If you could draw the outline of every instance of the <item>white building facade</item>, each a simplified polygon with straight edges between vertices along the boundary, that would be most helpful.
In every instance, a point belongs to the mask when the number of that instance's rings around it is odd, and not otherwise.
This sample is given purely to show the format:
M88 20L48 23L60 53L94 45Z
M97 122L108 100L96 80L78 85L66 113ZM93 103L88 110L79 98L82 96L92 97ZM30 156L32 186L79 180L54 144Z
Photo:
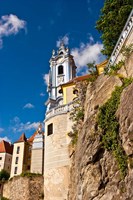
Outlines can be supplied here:
M61 43L60 47L56 55L54 50L50 62L49 84L48 86L49 98L47 102L47 110L45 118L45 144L44 167L44 199L49 200L63 200L67 199L69 179L69 174L70 160L69 156L68 147L70 141L68 138L67 134L71 129L72 123L69 118L70 105L64 105L63 100L64 97L61 90L61 85L70 81L76 76L76 67L72 55L70 55L69 49L65 47L63 43Z

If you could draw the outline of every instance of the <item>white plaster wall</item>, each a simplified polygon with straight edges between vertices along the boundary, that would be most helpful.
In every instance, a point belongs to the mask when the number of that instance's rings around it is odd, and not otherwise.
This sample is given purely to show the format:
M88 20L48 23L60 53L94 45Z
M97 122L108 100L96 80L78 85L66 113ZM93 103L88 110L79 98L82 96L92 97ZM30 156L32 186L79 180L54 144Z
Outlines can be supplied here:
M11 175L11 177L21 174L23 169L23 163L24 155L24 151L25 143L23 142L19 142L21 143L14 143L13 155L12 160ZM18 155L17 153L17 147L20 146L20 151ZM16 166L18 169L17 170L17 174L14 174L14 170ZM18 164L15 164L16 158L17 157L19 157L18 162Z

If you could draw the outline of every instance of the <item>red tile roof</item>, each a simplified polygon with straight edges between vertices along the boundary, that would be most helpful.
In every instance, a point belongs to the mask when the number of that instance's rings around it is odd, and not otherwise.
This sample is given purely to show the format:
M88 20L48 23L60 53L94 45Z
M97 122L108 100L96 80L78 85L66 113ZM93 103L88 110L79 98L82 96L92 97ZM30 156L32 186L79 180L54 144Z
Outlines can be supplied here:
M68 82L61 85L62 86L68 85L72 83L75 83L77 81L81 81L85 80L93 75L89 74L86 74L88 75L85 75L73 78L73 79Z
M3 140L0 142L0 153L7 153L12 154L13 152L13 145Z
M33 141L35 137L38 133L38 131L36 131L27 141L27 142L32 143L33 143ZM44 132L41 133L44 135Z
M33 143L33 141L35 137L38 133L38 131L37 131L27 140L29 143Z
M25 142L27 141L26 135L25 137L25 133L22 133L22 134L19 139L20 140L18 140L14 143Z

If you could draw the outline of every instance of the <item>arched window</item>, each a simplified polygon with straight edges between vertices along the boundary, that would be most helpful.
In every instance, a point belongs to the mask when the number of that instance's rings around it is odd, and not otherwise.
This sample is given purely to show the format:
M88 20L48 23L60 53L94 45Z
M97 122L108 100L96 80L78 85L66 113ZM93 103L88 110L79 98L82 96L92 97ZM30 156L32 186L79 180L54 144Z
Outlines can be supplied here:
M60 52L59 55L62 55L63 53L64 52Z
M63 74L63 66L61 64L58 68L58 75Z

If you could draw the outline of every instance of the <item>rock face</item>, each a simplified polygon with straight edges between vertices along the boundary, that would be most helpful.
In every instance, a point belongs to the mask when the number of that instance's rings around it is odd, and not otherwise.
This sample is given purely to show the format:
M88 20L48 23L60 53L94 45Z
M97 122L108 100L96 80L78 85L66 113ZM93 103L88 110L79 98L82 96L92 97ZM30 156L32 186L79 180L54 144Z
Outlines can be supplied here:
M15 177L11 180L4 184L3 192L3 196L11 200L21 200L19 199L28 200L40 200L44 198L43 195L43 177L41 176L37 176L39 177Z
M74 151L71 154L71 162L72 160L70 175L71 182L70 180L68 199L71 200L133 200L133 189L132 191L133 184L133 84L130 84L122 93L119 107L117 111L117 116L119 121L120 127L119 133L123 148L125 152L128 157L128 172L126 177L122 179L118 168L118 164L112 153L102 148L101 143L101 131L98 127L97 120L98 108L102 105L108 100L116 85L121 86L121 82L119 78L115 77L110 77L102 75L93 83L88 85L86 97L85 108L85 116L82 128L79 132L78 141Z

